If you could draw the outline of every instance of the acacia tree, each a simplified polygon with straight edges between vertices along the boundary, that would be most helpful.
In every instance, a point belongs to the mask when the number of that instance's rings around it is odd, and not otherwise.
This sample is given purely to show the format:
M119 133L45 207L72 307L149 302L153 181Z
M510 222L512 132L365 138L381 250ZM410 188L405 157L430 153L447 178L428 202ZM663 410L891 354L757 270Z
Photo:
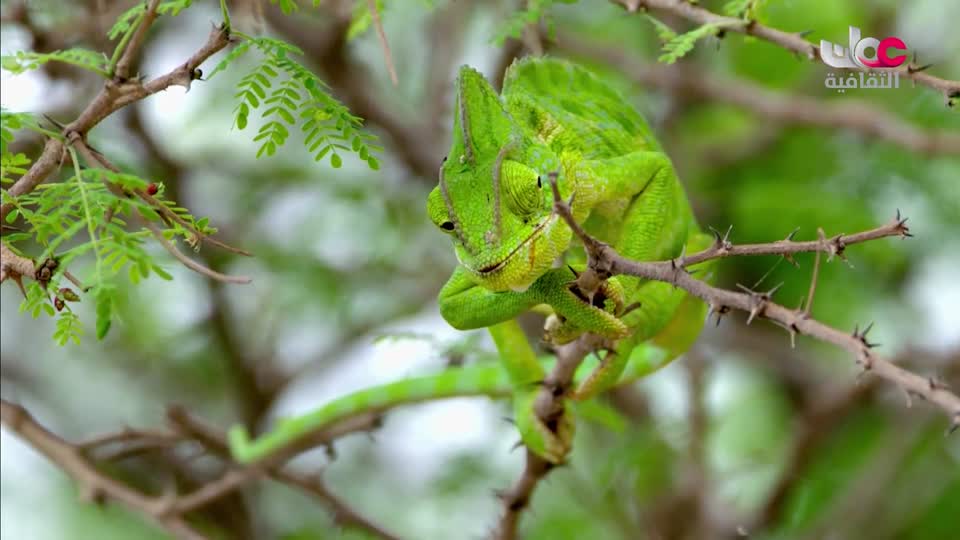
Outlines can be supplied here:
M701 5L678 0L628 2L527 2L521 8L459 2L425 6L374 2L151 1L134 5L3 3L5 25L30 35L33 45L4 54L3 69L13 75L36 73L74 88L66 103L32 112L2 111L2 266L4 343L3 427L71 477L85 502L125 508L128 514L89 513L89 536L115 529L132 538L164 533L185 538L328 538L331 533L375 538L492 537L596 538L836 535L945 538L960 495L955 438L940 437L960 425L960 400L949 388L960 376L954 330L938 346L910 336L936 322L910 319L910 299L943 249L939 238L956 243L958 207L952 193L960 144L954 107L960 87L914 57L900 74L915 87L892 96L827 96L818 48L796 17L823 8L818 1L790 8L752 1ZM680 171L702 223L727 228L706 251L657 262L629 261L581 231L555 190L555 210L575 231L589 257L582 288L617 273L668 282L708 302L715 326L674 369L640 386L626 385L577 412L582 424L568 468L557 470L530 451L509 453L509 468L484 457L498 437L429 469L409 463L424 485L389 469L397 445L359 442L351 433L377 434L393 413L374 407L311 430L251 466L233 460L224 433L232 423L263 431L296 388L349 362L351 346L373 334L425 344L421 354L455 365L490 360L486 344L433 327L418 334L393 321L434 306L433 296L454 261L423 218L423 202L447 145L453 67L474 49L483 53L494 81L519 55L569 56L606 75L647 113ZM605 343L588 334L551 352L558 360L543 384L535 411L546 423L563 413L574 370ZM78 370L84 380L117 373L144 388L131 402L165 414L98 416L97 390L65 379L65 369ZM149 106L183 86L181 123L163 134ZM659 385L682 381L686 400L681 414L658 412ZM885 238L912 236L899 207L927 211L918 240L891 245ZM913 500L881 501L873 494L896 483L925 487ZM710 285L687 266L720 258L720 286ZM298 466L290 461L326 446L329 465ZM879 353L867 319L878 319L894 349ZM892 8L870 24L889 28L907 16ZM843 36L848 21L828 20L816 32ZM302 494L316 500L325 513L283 509L307 509ZM536 342L543 321L529 318L530 338ZM872 511L896 504L901 508L878 520ZM918 396L931 406L903 411ZM720 321L730 312L743 312L744 321ZM370 491L409 493L399 501ZM722 389L741 397L710 401ZM5 79L4 94L24 81ZM476 516L477 496L489 507ZM381 380L371 371L361 387Z

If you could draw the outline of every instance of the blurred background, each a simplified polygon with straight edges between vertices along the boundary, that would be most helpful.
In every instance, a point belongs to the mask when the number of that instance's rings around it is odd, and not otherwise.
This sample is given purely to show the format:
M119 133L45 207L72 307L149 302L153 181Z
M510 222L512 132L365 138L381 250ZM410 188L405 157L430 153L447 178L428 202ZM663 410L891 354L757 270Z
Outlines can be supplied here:
M872 322L883 356L960 389L960 158L938 145L936 133L960 133L960 117L939 92L901 79L899 89L835 92L822 84L829 69L766 42L731 33L705 39L673 66L657 62L661 46L651 21L606 1L588 0L550 7L538 33L528 30L521 39L497 40L518 9L518 2L384 1L381 14L400 84L392 85L374 29L353 23L363 2L305 2L290 16L266 0L229 1L236 29L285 39L305 50L305 61L385 145L378 172L347 154L340 170L314 161L297 143L257 160L252 128L232 129L235 83L258 60L253 56L187 93L177 86L114 115L91 133L91 143L124 168L163 184L164 193L220 229L222 238L257 255L247 259L208 247L195 256L215 270L253 276L251 285L223 285L190 272L156 249L174 280L123 283L117 322L104 343L90 329L81 346L53 344L53 320L17 312L23 296L9 283L2 287L2 394L22 404L52 431L74 441L132 426L161 426L167 405L179 404L222 428L237 422L262 429L277 417L303 412L353 390L439 369L451 360L487 361L493 348L482 332L467 334L450 329L439 316L435 295L456 264L448 241L426 218L425 201L448 145L456 67L470 63L496 82L514 57L540 52L577 59L608 76L649 121L673 159L702 225L731 231L734 243L774 241L798 228L797 239L868 229L891 220L899 208L916 238L869 242L822 266L813 315L845 331ZM801 337L792 349L787 333L763 320L747 327L740 313L708 327L695 349L662 371L603 399L608 414L580 420L571 465L553 472L539 488L520 528L526 539L723 538L950 539L960 530L960 436L945 437L946 417L890 385L860 373L848 355ZM484 538L501 510L492 490L508 488L524 467L506 403L463 398L400 408L385 415L381 428L336 441L336 458L315 450L294 462L302 471L322 470L330 490L401 537L426 540ZM2 436L2 539L146 539L167 537L143 518L117 507L82 503L73 484L45 459L4 429ZM843 44L850 24L872 37L898 36L939 77L960 79L960 4L950 0L903 3L890 0L790 0L764 2L756 14L769 26ZM224 538L357 539L365 533L336 527L326 509L287 486L262 481L203 510ZM2 0L2 51L47 51L80 45L109 52L105 29L133 2ZM96 77L61 63L19 76L2 73L3 108L43 113L65 123L75 118L101 86ZM220 16L217 2L197 2L176 18L161 17L146 42L140 73L150 77L174 68L197 49ZM799 305L809 286L814 257L798 256L796 267L775 257L727 259L720 264L722 286L768 288L783 282L775 298L787 306ZM812 113L865 106L919 137L913 145L816 119ZM163 483L171 458L162 452L117 462L117 473L145 485ZM215 477L216 468L200 464L175 472L196 485ZM43 141L23 134L16 150L38 156ZM801 112L780 116L761 106L770 101ZM694 27L667 14L660 19L679 32ZM93 328L92 306L76 307L86 327ZM727 1L702 0L699 5L721 13Z

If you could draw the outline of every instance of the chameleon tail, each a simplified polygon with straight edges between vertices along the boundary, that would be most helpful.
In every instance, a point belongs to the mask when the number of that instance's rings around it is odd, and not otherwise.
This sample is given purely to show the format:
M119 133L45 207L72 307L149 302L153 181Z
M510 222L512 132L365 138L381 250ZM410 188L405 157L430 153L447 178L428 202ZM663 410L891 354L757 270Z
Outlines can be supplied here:
M302 416L281 420L272 431L252 440L244 427L235 425L229 432L228 436L231 453L239 463L248 463L258 461L295 441L344 419L363 413L380 412L401 405L449 397L484 395L493 397L508 396L512 387L506 372L499 364L480 364L447 369L437 374L401 380L396 382L361 390L336 399L314 411Z

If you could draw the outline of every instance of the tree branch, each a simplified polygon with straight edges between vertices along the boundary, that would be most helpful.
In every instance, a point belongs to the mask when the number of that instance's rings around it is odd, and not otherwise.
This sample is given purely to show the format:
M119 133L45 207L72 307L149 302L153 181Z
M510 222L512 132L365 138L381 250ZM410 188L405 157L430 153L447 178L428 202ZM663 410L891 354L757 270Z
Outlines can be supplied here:
M160 526L179 538L189 540L203 540L205 537L192 528L179 514L169 512L171 499L165 495L149 496L103 474L94 465L83 453L79 447L57 436L38 423L30 413L20 406L0 398L0 419L5 426L38 451L44 455L73 479L80 487L82 497L88 501L112 500L149 517Z
M143 18L123 52L115 68L114 77L119 80L125 80L129 78L131 66L144 42L147 34L157 16L157 9L161 0L150 0Z
M840 235L828 241L794 242L790 239L765 245L750 245L738 250L718 234L714 246L696 254L668 261L648 262L632 261L621 256L610 246L587 235L573 218L569 205L560 198L556 185L556 174L551 174L550 179L554 192L554 208L583 243L589 258L589 267L601 275L628 275L670 283L707 302L711 310L719 315L731 309L736 309L749 313L748 324L755 318L766 318L785 328L791 336L804 335L835 345L849 352L864 371L870 371L905 390L910 395L917 395L941 408L950 417L951 431L960 427L960 398L934 379L919 376L893 364L872 352L874 345L866 339L872 325L849 333L838 330L812 318L803 309L790 309L771 301L774 290L764 293L755 292L744 288L744 292L725 290L693 278L687 267L695 263L736 254L774 254L785 255L807 251L825 251L829 254L841 255L845 245L891 236L910 236L904 221L899 215L889 224L872 230L845 236Z
M216 482L204 487L203 491L196 491L185 504L197 505L204 504L226 492L237 487L255 476L266 475L280 482L296 487L318 499L331 510L335 522L340 525L360 528L386 540L400 540L396 536L357 512L329 490L319 476L309 478L295 473L281 466L260 468L234 469L226 473ZM223 433L195 418L183 409L175 407L168 410L167 419L176 431L201 443L211 452L224 458L230 459L230 452Z

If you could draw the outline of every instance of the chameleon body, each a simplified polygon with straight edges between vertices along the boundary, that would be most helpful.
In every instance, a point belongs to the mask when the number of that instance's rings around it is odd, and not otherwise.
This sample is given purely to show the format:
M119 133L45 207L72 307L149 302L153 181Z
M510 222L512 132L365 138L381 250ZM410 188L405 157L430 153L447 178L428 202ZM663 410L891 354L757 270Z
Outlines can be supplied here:
M538 358L514 318L531 308L548 312L547 339L556 342L568 341L587 331L613 339L616 346L599 361L585 363L577 372L575 398L584 399L657 370L690 347L702 327L705 305L668 284L619 275L602 283L594 298L588 299L573 285L576 267L584 268L583 250L571 242L571 228L553 211L553 198L547 176L556 172L559 192L570 204L575 219L593 236L613 246L621 255L638 260L664 260L707 247L711 239L699 230L672 165L641 116L622 97L589 72L573 64L551 59L526 59L509 67L500 96L480 74L465 65L459 72L451 149L440 170L438 186L428 195L427 212L434 224L451 237L459 264L438 295L443 318L457 329L488 328L498 349L500 364L455 367L438 374L408 379L346 395L307 415L282 421L273 431L251 442L242 427L230 431L231 452L241 462L257 461L304 436L350 416L423 400L465 395L512 396L515 420L523 442L533 451L555 464L564 460L574 428L569 413L551 430L533 415L533 402L550 363Z
M576 276L570 266L583 266L583 249L572 249L572 231L553 209L553 195L546 179L555 172L561 197L571 201L572 214L589 234L613 246L619 253L634 260L665 260L709 246L710 238L700 232L673 167L644 120L622 97L584 68L560 60L540 58L517 61L508 69L500 96L479 73L466 66L460 69L452 145L439 173L439 184L428 196L428 213L432 221L452 238L459 265L439 294L440 312L451 325L460 329L489 327L514 386L515 412L522 438L530 449L552 462L561 462L569 446L569 429L550 430L534 418L528 403L544 373L541 365L497 335L508 330L504 322L540 305L549 307L547 339L561 343L588 331L620 341L599 367L583 380L573 397L587 399L617 383L632 360L638 344L657 338L677 341L668 348L677 353L690 344L702 325L704 306L668 284L624 276L608 279L589 302L573 283Z

